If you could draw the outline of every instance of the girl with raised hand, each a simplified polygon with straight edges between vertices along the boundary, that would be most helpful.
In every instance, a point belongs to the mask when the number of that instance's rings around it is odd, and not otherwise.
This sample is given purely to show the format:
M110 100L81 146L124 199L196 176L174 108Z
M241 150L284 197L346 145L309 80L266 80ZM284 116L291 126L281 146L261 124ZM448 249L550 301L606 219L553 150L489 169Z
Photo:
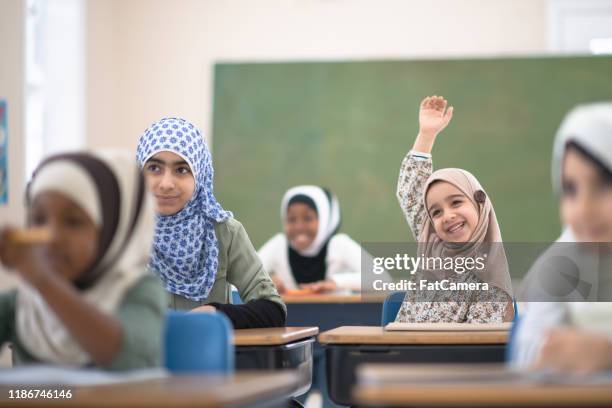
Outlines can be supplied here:
M480 323L512 321L513 313L511 283L500 231L491 200L473 174L461 169L447 168L432 172L431 151L437 136L449 123L453 114L453 107L447 107L447 102L441 95L424 98L420 105L419 120L420 128L412 150L407 154L402 163L397 186L397 197L406 219L418 244L417 253L420 257L441 259L474 257L479 254L486 256L486 267L482 270L473 269L464 273L449 271L420 269L416 276L427 276L470 284L485 284L480 291L441 291L428 293L425 298L416 298L414 293L408 292L396 318L397 322L476 322ZM436 301L427 301L431 296L435 296Z
M5 228L0 231L0 262L19 277L17 289L0 294L0 344L9 341L13 344L13 360L15 364L40 363L70 366L94 366L105 369L122 370L159 366L161 362L161 342L166 300L158 279L146 271L154 225L154 213L152 199L146 191L142 175L130 155L72 153L52 156L39 165L28 188L27 219L31 232Z
M273 283L264 268L242 224L232 217L232 213L223 209L213 194L213 168L210 154L200 130L191 123L181 118L163 118L150 126L140 137L137 149L137 160L142 168L149 187L155 196L158 213L150 265L151 270L160 276L165 288L170 294L170 308L182 310L221 311L229 317L235 328L246 328L284 326L286 309ZM245 305L231 305L231 284L237 288Z

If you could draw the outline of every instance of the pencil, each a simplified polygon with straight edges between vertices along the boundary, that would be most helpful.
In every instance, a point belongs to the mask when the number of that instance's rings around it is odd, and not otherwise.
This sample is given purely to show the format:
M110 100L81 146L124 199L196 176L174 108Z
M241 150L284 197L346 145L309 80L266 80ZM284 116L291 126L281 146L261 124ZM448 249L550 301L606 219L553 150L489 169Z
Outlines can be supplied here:
M45 243L51 241L51 230L44 228L32 228L30 229L19 229L11 232L9 236L10 241L16 244L30 244Z

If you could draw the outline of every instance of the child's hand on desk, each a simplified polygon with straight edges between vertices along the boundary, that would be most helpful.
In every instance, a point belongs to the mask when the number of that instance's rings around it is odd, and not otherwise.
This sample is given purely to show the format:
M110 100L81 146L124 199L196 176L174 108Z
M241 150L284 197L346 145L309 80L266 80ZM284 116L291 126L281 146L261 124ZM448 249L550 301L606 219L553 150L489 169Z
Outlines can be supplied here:
M575 329L557 329L551 331L545 340L538 359L534 368L539 369L552 369L556 371L585 374L612 369L612 341L609 336L594 332L587 332Z
M281 278L274 274L275 275L271 275L271 279L276 287L279 294L284 294L286 291L287 290Z
M337 290L337 284L332 280L324 280L316 282L307 284L300 284L300 289L310 290L314 293L332 292Z
M427 153L431 152L436 136L447 126L451 119L453 114L453 106L447 108L447 102L442 96L431 96L422 100L419 113L419 131L413 149L420 152Z

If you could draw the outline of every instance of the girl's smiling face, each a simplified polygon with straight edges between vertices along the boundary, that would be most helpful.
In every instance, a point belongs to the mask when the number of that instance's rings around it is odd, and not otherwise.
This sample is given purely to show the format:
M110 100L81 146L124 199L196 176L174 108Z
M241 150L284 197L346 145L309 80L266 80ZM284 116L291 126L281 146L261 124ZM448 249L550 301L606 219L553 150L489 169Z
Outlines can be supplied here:
M154 194L156 201L156 208L158 213L165 216L176 214L185 207L192 197L195 190L195 179L189 164L180 156L172 152L166 151L162 151L152 156L145 164L143 169L146 181L149 188Z
M570 227L578 241L585 242L612 243L612 174L604 168L598 166L589 158L570 145L566 151L562 167L562 192L560 210L563 224Z
M54 272L71 281L75 281L85 273L92 265L98 253L100 231L88 214L79 206L63 194L51 191L43 191L35 196L29 211L29 224L33 227L47 228L51 234L51 240L47 243L36 246L35 251L39 251L41 255Z
M284 224L285 233L292 247L299 251L304 250L310 246L315 239L318 231L319 223L317 212L305 203L295 202L287 207L287 213Z
M436 181L431 184L426 194L426 204L428 213L433 223L434 229L439 238L446 242L454 242L459 243L468 242L477 226L478 222L478 211L474 204L456 187L452 184L444 181Z

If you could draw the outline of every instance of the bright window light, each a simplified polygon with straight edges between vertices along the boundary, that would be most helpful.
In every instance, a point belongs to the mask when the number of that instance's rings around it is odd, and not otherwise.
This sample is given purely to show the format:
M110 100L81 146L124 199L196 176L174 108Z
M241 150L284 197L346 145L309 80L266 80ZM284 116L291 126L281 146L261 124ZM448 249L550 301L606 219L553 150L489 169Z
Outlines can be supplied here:
M605 54L612 54L612 38L598 38L590 40L589 45L590 50L592 54L598 55Z

